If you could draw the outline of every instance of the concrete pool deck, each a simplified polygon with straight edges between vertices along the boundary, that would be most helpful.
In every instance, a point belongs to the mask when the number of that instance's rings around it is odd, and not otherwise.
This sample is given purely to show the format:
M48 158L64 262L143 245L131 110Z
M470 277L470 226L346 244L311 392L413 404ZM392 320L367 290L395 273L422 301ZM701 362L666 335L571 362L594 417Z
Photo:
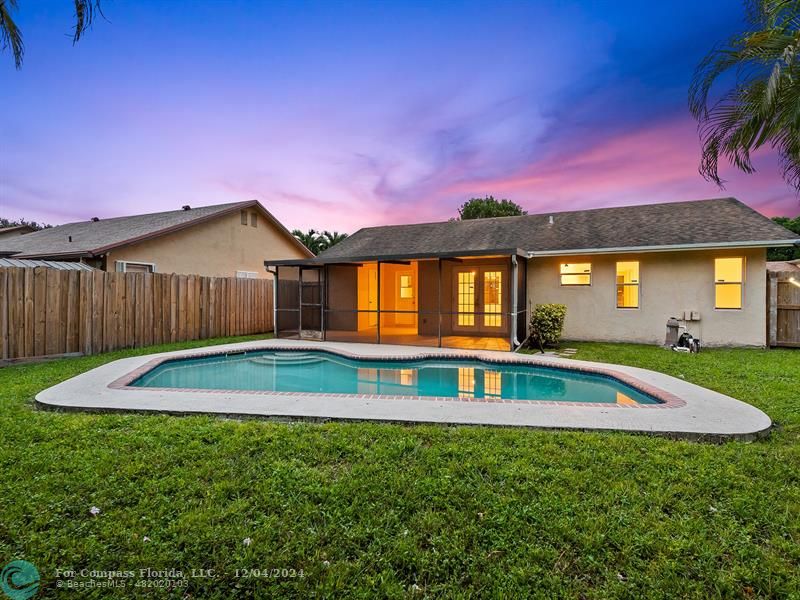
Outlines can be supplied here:
M169 352L122 359L101 366L40 392L36 397L37 404L47 408L68 410L154 412L176 414L217 414L226 416L324 420L355 420L472 425L514 426L535 428L622 431L660 435L678 438L717 441L732 439L751 440L768 434L772 424L768 415L749 404L665 374L633 367L559 358L554 356L402 346L272 339ZM642 405L624 405L565 402L490 401L453 398L420 398L376 395L167 389L126 386L137 376L166 359L281 348L292 349L324 350L350 357L380 359L443 356L556 367L611 375L663 400L664 404Z

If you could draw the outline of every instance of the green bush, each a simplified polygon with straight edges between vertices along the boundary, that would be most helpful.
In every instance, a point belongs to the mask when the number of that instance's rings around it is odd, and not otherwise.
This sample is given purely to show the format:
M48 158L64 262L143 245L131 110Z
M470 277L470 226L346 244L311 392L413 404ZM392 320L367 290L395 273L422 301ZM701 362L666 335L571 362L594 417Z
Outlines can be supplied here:
M563 328L566 311L566 305L560 304L536 304L532 313L530 322L531 340L543 353L545 346L555 345L559 342Z

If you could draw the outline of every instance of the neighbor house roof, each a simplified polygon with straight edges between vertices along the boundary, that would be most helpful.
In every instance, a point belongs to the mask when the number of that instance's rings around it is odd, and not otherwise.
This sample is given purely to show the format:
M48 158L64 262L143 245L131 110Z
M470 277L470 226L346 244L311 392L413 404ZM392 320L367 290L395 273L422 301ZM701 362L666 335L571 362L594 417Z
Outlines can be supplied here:
M162 212L71 223L0 241L0 255L12 255L18 258L95 256L103 254L114 248L164 235L247 208L256 207L303 252L309 256L310 252L278 221L256 200L222 204Z
M756 247L789 246L800 241L799 236L784 228L734 198L716 199L537 214L533 215L364 228L308 262L312 264L377 259L516 253L520 250L531 256L645 250L726 247Z
M15 225L17 226L0 227L0 237L6 234L14 233L18 235L24 234L27 232L32 232L36 230L28 225Z
M774 272L792 272L796 273L800 272L800 260L793 260L791 261L767 261L766 265L767 271Z
M26 268L45 267L61 270L94 271L95 269L86 264L78 262L25 259L7 258L0 257L0 267Z

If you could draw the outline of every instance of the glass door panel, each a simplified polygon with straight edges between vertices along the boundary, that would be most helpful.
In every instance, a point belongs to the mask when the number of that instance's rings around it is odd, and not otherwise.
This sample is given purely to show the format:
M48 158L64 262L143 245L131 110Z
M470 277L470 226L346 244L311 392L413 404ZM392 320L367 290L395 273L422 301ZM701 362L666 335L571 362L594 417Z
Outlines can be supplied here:
M475 271L461 271L457 273L457 323L459 327L475 327L475 322L476 290Z
M483 313L484 327L502 327L502 271L484 271L483 276Z

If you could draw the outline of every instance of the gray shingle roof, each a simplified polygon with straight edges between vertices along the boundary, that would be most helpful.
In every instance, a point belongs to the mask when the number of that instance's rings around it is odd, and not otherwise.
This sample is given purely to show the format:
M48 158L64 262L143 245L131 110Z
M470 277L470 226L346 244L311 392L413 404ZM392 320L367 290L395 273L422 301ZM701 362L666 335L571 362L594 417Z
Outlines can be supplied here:
M364 259L368 257L429 256L464 253L486 253L496 250L518 249L535 252L566 252L575 250L649 247L696 244L722 244L796 240L797 236L734 198L716 199L538 214L525 216L364 228L320 255L319 259L327 262L338 259Z
M15 258L30 257L79 256L102 253L112 248L166 233L231 212L253 206L259 206L276 225L294 240L295 238L265 209L255 200L241 202L229 203L163 212L104 219L71 223L0 241L0 254L8 254L13 251Z

